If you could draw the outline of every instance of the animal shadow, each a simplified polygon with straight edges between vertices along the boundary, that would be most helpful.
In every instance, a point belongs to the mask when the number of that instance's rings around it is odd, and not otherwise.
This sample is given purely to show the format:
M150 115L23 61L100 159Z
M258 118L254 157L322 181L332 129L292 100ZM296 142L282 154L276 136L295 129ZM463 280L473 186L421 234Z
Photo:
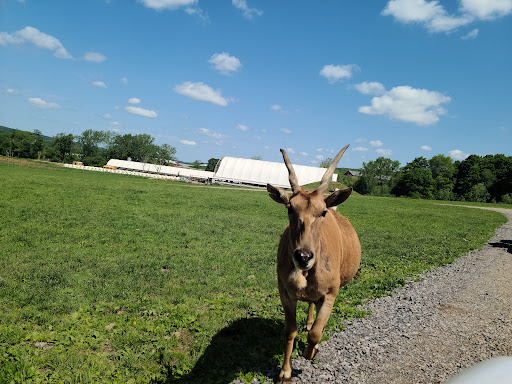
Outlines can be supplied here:
M512 240L501 240L500 242L496 243L489 243L489 245L490 245L497 248L503 248L507 250L507 252L512 254Z
M240 373L244 374L248 372L259 373L271 378L276 375L278 362L274 357L283 352L284 336L284 321L254 317L236 320L221 330L212 338L211 342L190 373L177 379L170 376L164 383L188 384L195 383L228 383L234 380Z

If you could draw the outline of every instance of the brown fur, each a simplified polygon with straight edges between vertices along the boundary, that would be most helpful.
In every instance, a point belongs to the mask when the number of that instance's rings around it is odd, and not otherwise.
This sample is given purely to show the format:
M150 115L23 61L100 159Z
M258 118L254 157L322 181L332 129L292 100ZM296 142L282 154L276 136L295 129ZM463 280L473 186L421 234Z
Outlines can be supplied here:
M334 210L328 208L342 203L351 194L351 188L334 192L326 198L317 190L311 193L296 188L291 198L282 188L267 185L270 196L277 202L288 207L290 220L281 237L278 250L277 265L278 285L285 316L286 348L284 362L279 378L283 382L290 381L292 372L291 359L294 340L297 332L296 317L296 306L298 300L310 303L306 327L308 331L308 343L304 351L304 358L312 359L317 349L323 330L331 312L339 288L349 282L356 274L360 264L361 250L357 234L348 220ZM315 255L307 265L298 265L294 260L294 252L297 250ZM315 320L313 305L316 307L317 315Z

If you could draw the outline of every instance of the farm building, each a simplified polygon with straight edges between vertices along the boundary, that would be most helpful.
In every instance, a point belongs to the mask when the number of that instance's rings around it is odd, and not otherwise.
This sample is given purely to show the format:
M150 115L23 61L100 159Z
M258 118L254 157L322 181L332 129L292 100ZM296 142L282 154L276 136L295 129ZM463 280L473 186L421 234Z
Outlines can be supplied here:
M202 180L207 180L213 177L214 173L205 171L180 167L173 167L154 164L144 163L124 160L110 159L107 164L107 166L111 166L117 169L163 175L181 177L189 179Z
M168 176L173 176L189 180L204 181L210 181L222 184L233 184L249 186L264 187L268 183L285 188L290 188L288 171L284 163L270 162L266 161L229 157L223 157L217 165L215 172L211 172L187 168L166 166L125 160L110 159L106 165L105 168L149 174ZM320 181L326 170L325 168L314 167L298 165L293 165L300 185L303 185ZM332 180L337 182L337 175L334 174Z
M357 177L361 175L360 172L360 171L349 170L344 173L345 176Z
M284 163L229 157L223 157L218 164L213 179L214 182L258 186L264 187L267 183L284 188L290 188L288 171ZM293 165L300 185L303 185L320 181L326 170L325 168L297 165ZM334 174L332 180L337 182L337 175Z

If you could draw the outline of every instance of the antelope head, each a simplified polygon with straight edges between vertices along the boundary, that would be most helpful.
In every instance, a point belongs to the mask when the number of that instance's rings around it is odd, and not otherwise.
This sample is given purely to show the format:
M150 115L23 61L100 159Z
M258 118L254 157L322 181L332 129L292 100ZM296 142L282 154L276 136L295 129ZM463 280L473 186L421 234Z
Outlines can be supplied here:
M289 180L292 190L291 196L282 188L267 184L267 189L271 198L275 201L287 207L289 219L289 236L293 262L296 268L307 272L315 263L316 257L320 252L321 230L329 215L334 215L334 211L328 209L340 204L350 196L352 188L337 190L326 197L324 195L337 165L349 145L347 145L338 153L323 176L319 187L314 192L306 192L299 186L297 177L286 151L281 149L284 161L289 173Z

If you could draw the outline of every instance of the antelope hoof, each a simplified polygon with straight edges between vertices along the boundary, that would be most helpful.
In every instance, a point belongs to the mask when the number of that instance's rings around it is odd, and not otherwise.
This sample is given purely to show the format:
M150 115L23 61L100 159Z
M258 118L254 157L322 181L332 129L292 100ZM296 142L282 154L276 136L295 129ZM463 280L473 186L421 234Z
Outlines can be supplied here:
M318 344L312 346L308 343L305 348L303 355L304 358L308 360L312 360L318 350Z
M286 371L282 369L279 375L279 379L278 383L290 383L291 381L292 375L292 371Z
M303 331L309 332L311 330L313 323L309 324L304 325Z

